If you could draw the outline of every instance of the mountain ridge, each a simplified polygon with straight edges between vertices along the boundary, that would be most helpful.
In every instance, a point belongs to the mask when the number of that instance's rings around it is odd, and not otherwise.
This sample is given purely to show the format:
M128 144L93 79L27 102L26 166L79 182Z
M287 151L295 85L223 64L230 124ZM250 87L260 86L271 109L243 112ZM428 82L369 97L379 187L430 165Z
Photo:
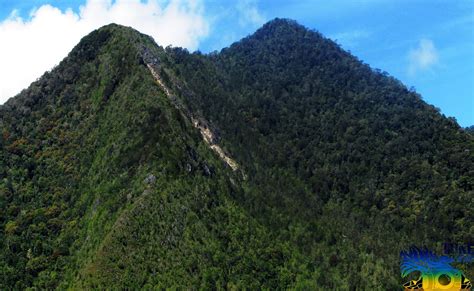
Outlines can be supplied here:
M58 66L0 108L1 149L0 156L0 204L1 288L23 288L31 287L53 289L196 287L205 288L230 288L395 289L402 285L398 268L400 251L415 243L437 248L445 241L466 242L472 240L472 209L474 139L396 80L367 66L326 38L290 20L275 19L241 41L215 54L191 53L183 49L158 47L151 38L129 28L111 24L95 31L84 38ZM233 158L240 168L236 171L225 160L224 155Z

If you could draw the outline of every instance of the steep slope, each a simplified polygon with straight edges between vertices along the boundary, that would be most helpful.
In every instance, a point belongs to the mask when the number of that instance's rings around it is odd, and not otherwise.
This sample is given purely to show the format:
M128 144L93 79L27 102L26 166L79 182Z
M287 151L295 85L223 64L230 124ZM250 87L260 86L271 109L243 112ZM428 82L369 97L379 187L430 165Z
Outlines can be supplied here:
M83 40L60 65L0 109L2 135L0 201L1 242L0 289L35 287L42 288L100 288L158 286L262 286L275 284L279 267L285 264L286 256L277 254L286 251L285 243L276 242L265 228L231 200L241 189L231 185L240 179L209 147L183 111L178 109L155 80L144 62L143 44L158 57L161 51L149 38L127 28L111 25L92 33ZM274 263L272 257L277 255L280 259ZM258 269L259 275L250 275Z
M291 20L277 19L265 25L255 33L217 54L206 56L196 54L190 55L179 49L169 50L171 65L192 94L183 93L187 104L218 127L223 140L250 178L241 204L284 236L287 227L301 227L308 241L297 244L309 249L305 254L312 256L313 268L325 270L327 280L317 281L323 286L331 286L332 277L340 280L341 285L374 288L382 281L395 289L394 276L397 272L399 251L411 244L428 246L441 251L442 242L468 243L473 240L474 226L473 213L474 141L453 120L445 118L433 107L422 101L421 97L387 74L370 68L318 33L310 31Z
M400 287L398 252L413 244L439 248L444 241L459 242L473 241L474 138L387 74L374 71L324 37L288 20L275 19L247 38L216 54L204 55L175 48L162 49L146 36L128 28L109 24L85 37L61 64L0 108L0 288L97 289L171 287L234 288L393 289Z

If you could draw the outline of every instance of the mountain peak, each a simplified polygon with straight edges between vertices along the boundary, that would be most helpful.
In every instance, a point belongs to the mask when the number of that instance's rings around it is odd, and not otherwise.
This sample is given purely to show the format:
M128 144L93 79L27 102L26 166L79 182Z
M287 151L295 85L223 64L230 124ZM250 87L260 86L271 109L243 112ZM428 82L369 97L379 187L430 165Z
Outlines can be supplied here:
M85 55L86 59L92 57L93 51L100 49L102 45L106 44L110 38L115 38L115 45L122 45L122 42L133 42L137 41L142 34L133 28L113 23L106 25L101 27L93 31L81 39L78 45L72 50L71 55Z
M297 36L302 35L309 31L308 29L294 20L290 19L282 18L276 18L266 23L251 36L258 39L261 38L281 37L290 34Z
M256 49L254 48L264 46L271 50L279 49L283 50L292 50L299 47L303 44L309 47L316 47L316 43L325 42L325 47L330 46L336 47L337 45L328 39L324 38L319 32L309 29L295 21L295 20L283 18L276 18L266 23L254 33L233 44L228 48L223 49L224 54L227 51L242 50L246 51Z
M292 20L276 18L262 26L257 32L215 55L191 54L184 50L159 48L151 38L131 28L111 23L85 36L62 63L0 109L0 289L201 289L381 289L401 289L393 275L399 271L399 251L415 242L428 247L438 247L442 241L471 241L473 170L474 138L393 79L369 68L331 41Z
M279 18L277 17L267 22L262 26L265 27L278 27L282 26L291 27L303 27L298 22L292 19L286 18Z
M150 36L141 33L133 28L113 23L110 23L95 30L84 36L65 58L54 68L50 71L46 72L36 81L31 84L28 90L8 100L3 106L7 108L12 107L31 107L39 103L43 103L45 98L58 97L56 94L50 94L56 90L62 90L65 86L74 84L79 78L84 65L88 63L92 63L100 69L100 73L116 79L111 84L118 82L120 78L128 74L127 70L133 66L141 63L141 48L145 46L152 48L158 47ZM112 87L109 89L105 90L105 96L112 92Z

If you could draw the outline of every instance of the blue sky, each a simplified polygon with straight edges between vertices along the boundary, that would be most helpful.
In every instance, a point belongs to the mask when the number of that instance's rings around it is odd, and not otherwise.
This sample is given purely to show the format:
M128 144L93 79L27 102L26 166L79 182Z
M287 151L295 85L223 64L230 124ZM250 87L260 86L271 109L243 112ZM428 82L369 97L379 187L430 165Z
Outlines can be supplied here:
M41 0L20 1L0 0L0 54L7 53L10 59L0 59L0 63L8 63L15 53L26 55L29 51L19 51L18 47L23 43L42 54L44 61L28 61L29 72L23 65L17 82L11 68L3 77L0 67L0 79L11 78L11 84L17 84L15 88L6 88L0 92L0 101L17 93L18 87L22 88L60 61L80 38L90 30L110 21L132 26L154 37L159 44L181 46L204 52L218 50L251 33L267 21L277 17L290 18L335 40L343 47L374 68L378 68L401 80L405 85L415 87L425 101L441 109L442 114L456 118L461 126L474 125L474 0L340 0L336 1L318 0L243 0L229 1L207 0L141 0L119 0L111 2L104 0L75 1ZM39 34L46 34L32 45L25 41ZM53 47L43 44L51 36L52 43L57 42ZM49 9L37 10L47 3ZM99 2L109 2L103 7L99 7ZM44 19L49 19L51 23L47 24ZM86 9L81 13L80 6Z

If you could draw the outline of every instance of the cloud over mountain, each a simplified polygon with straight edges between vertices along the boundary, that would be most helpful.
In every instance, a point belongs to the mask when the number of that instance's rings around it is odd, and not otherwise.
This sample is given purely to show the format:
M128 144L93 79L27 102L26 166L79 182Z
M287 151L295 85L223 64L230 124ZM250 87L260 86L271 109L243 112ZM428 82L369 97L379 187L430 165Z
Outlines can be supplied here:
M128 26L132 26L154 37L158 44L180 46L193 50L197 48L200 40L208 34L208 24L205 18L201 1L197 0L172 0L165 4L161 1L153 0L142 1L138 0L89 0L76 12L70 9L63 11L51 5L44 5L32 11L28 19L20 17L17 11L13 11L8 18L0 23L0 64L0 80L9 80L0 86L0 105L41 75L45 71L50 69L60 61L85 34L101 26L112 22Z

